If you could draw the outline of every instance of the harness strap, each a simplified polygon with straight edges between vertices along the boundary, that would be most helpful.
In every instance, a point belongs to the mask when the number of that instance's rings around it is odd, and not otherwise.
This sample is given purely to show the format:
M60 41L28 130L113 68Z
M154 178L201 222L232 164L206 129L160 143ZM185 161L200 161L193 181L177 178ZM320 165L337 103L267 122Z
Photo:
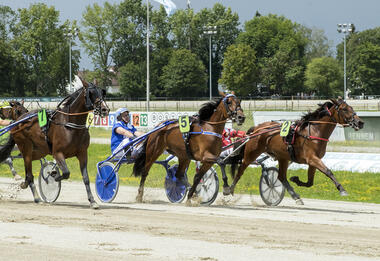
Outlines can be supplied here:
M221 134L209 131L204 131L203 128L201 128L201 132L189 132L189 134L196 134L200 135L198 134L208 135L215 136L219 138L222 138L222 135Z
M309 140L310 139L320 140L328 142L330 140L328 139L323 138L319 137L313 136L308 136Z

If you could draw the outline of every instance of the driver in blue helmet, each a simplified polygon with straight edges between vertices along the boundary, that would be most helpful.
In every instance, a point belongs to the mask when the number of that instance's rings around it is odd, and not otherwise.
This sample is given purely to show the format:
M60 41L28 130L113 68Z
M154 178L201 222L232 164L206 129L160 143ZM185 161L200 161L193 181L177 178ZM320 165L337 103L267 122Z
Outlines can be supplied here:
M119 150L132 140L137 137L145 133L138 131L132 124L130 120L130 115L128 109L124 107L117 110L115 115L116 119L112 129L111 144L111 149L112 153ZM124 153L122 149L119 153L121 157ZM133 151L132 154L133 157Z

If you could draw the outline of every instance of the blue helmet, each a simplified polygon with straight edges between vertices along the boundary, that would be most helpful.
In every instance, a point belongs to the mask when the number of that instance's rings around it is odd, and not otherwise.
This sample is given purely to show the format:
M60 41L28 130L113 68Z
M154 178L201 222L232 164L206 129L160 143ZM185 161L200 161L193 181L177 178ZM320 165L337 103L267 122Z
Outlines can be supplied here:
M121 108L120 108L115 112L115 116L116 118L121 114L125 112L129 112L129 110L125 107Z

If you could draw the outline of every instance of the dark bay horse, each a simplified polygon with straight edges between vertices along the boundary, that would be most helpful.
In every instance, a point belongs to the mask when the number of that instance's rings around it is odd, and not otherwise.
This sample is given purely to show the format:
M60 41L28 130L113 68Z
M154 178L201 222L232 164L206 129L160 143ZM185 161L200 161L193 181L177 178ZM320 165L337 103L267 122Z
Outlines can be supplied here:
M23 105L24 105L24 102L12 101L10 101L0 106L0 118L3 119L17 120L19 117L25 113L29 112L28 111Z
M133 171L136 176L142 176L136 200L142 203L145 180L152 165L161 154L166 150L178 158L179 165L175 176L184 184L188 184L184 177L185 172L192 158L203 163L194 178L193 184L189 192L188 197L187 204L191 204L191 198L202 177L216 161L221 151L222 144L221 135L225 125L226 120L229 118L241 125L244 121L245 117L243 111L240 106L240 101L234 94L230 94L223 97L218 101L212 101L203 105L199 111L199 117L197 117L191 126L188 151L186 148L183 136L180 131L178 121L150 134L144 142L144 151L138 157L135 162Z
M23 106L24 102L22 101L21 103L17 101L10 101L8 102L4 102L0 107L0 118L4 120L5 119L13 120L13 121L18 119L23 114L28 112L28 110ZM13 161L12 157L9 157L4 160L4 163L8 164L9 167L15 180L19 180L22 179L20 175L18 175L13 165Z
M240 159L242 158L242 162L230 188L232 194L237 183L247 167L261 154L265 152L278 160L279 166L279 179L297 204L304 204L299 196L288 182L286 177L288 165L291 160L301 164L308 164L308 180L306 183L301 181L297 176L291 177L290 180L299 186L312 187L316 168L330 178L342 196L348 195L346 191L343 187L337 180L330 169L327 168L321 159L325 154L328 140L337 124L353 127L356 131L363 128L364 123L357 115L351 106L341 99L337 100L331 98L331 102L326 102L320 105L318 109L305 115L295 123L295 132L293 145L295 158L292 160L288 150L288 146L280 135L280 124L275 122L265 122L257 126L252 128L246 133L252 137L246 144L244 148L240 151ZM237 155L235 164L238 163L239 157Z
M20 186L24 189L30 187L36 203L40 202L41 200L36 190L32 169L32 161L40 159L49 154L53 156L62 172L62 176L57 173L55 177L56 181L69 178L70 172L64 159L76 156L79 161L80 168L90 204L91 208L98 208L90 189L87 168L88 157L87 152L90 140L89 130L86 126L86 120L89 112L94 110L94 114L104 117L110 112L104 100L105 92L92 84L82 81L83 87L65 98L57 107L57 109L48 113L48 124L46 129L42 129L39 124L37 117L32 117L24 122L22 122L12 129L7 144L0 149L0 162L8 157L16 142L23 156L26 176L24 181ZM36 112L30 112L21 116L21 120L26 118Z

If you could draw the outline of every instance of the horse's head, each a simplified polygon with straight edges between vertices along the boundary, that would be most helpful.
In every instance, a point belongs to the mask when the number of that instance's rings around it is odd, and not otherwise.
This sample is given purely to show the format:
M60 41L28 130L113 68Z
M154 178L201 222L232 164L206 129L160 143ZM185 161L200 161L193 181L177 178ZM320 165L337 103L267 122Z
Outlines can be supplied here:
M224 96L223 100L222 100L228 116L232 121L238 123L236 124L241 125L243 124L245 120L245 116L242 109L240 104L240 100L233 94L229 94L225 96Z
M106 90L102 89L99 88L93 84L82 81L85 89L85 104L88 110L94 110L94 114L99 116L104 117L108 115L110 110L105 101Z
M0 107L0 117L3 119L10 119L15 120L28 111L23 105L24 104L23 100L21 103L17 101L11 101L3 103Z
M337 99L339 100L333 99L329 99L333 102L336 113L332 113L332 117L334 117L335 121L340 124L347 124L356 130L356 131L363 128L364 127L364 123L357 115L353 108L346 103L343 99Z

